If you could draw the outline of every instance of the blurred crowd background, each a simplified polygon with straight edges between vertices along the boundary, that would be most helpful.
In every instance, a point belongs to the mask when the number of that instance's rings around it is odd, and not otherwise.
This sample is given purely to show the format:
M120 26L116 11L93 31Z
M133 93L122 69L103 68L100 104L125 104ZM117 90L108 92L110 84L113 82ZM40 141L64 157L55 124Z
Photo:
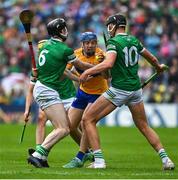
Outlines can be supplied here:
M69 37L66 44L75 49L80 46L79 38L81 33L85 31L94 31L98 36L98 45L105 50L105 48L102 33L105 28L104 22L108 16L117 13L125 14L129 22L128 32L139 38L146 48L148 48L152 53L158 57L160 62L167 64L170 68L168 72L160 76L146 87L144 91L144 96L145 102L158 103L178 103L178 0L131 0L133 1L125 0L48 0L5 0L0 2L0 103L1 105L5 104L24 105L27 86L29 81L29 77L31 66L30 56L28 46L22 25L19 20L19 14L22 9L31 9L35 14L32 26L32 31L35 53L37 50L36 45L39 40L49 38L46 29L46 25L52 18L62 17L67 21L69 30ZM155 70L145 61L141 59L139 74L142 80L143 81L149 77Z

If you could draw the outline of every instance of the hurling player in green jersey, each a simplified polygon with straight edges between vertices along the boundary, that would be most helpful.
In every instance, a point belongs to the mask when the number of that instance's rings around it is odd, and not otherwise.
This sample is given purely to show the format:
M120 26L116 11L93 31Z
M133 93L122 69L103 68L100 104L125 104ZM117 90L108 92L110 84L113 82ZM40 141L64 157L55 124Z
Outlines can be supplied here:
M76 90L72 81L72 80L75 81L79 82L79 78L68 70L68 65L66 69L65 68L64 76L59 82L59 89L60 97L64 106L65 110L68 111L68 110L75 98L76 92ZM36 150L41 145L44 140L45 136L45 128L47 120L45 113L39 107L39 110L36 128ZM30 105L31 107L33 96L33 90L37 79L31 75L31 81L30 81L27 93L26 100L24 116L24 120L27 121L28 121L29 117ZM80 146L81 132L76 130L74 135L73 133L71 136L75 138L74 139ZM46 39L38 42L38 51L39 51L47 41ZM31 148L28 150L29 155L33 154L35 151L35 149ZM46 162L46 166L48 166L47 164Z
M51 37L44 45L40 50L38 59L37 64L37 70L38 72L37 81L35 84L33 91L33 95L35 100L38 104L40 108L44 111L46 116L51 122L54 128L54 130L50 133L47 136L42 143L36 150L33 154L28 157L28 162L36 167L43 168L41 167L46 167L47 159L49 153L52 147L59 141L69 134L69 120L60 97L60 93L64 91L59 88L59 81L63 75L65 69L67 64L70 63L81 70L85 70L93 66L88 63L84 63L77 59L75 55L73 50L67 46L64 42L67 38L68 34L67 26L65 20L61 18L58 18L53 20L48 23L47 28L48 33Z
M142 91L139 77L138 76L138 65L139 55L143 56L159 73L163 72L164 66L159 64L157 58L153 55L145 48L143 46L137 38L131 35L129 35L125 32L127 23L125 16L118 14L108 17L106 22L107 28L111 36L110 40L107 43L107 48L106 57L104 61L96 66L85 71L80 77L81 82L86 81L87 77L105 70L110 69L112 79L111 83L111 87L93 103L83 117L84 128L87 134L88 139L91 146L94 152L95 161L93 163L89 168L105 168L106 164L101 151L99 139L99 135L97 131L96 124L98 121L118 107L120 107L123 105L127 105L131 113L135 124L140 131L146 138L150 144L159 155L162 161L164 170L174 169L174 163L170 159L164 149L157 134L153 129L149 127L145 113L143 101L142 96Z

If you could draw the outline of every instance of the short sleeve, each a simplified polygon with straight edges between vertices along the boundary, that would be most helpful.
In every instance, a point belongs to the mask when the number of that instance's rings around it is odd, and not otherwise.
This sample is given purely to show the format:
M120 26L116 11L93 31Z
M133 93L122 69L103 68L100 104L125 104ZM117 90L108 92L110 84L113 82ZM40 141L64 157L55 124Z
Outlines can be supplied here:
M75 54L73 50L74 49L68 48L66 48L65 53L65 58L68 63L69 63L73 62L77 59Z
M113 40L108 40L107 45L107 52L116 52L117 54L117 48Z
M142 53L145 48L144 47L142 43L138 40L137 41L137 45L138 43L137 47L139 55L141 53Z

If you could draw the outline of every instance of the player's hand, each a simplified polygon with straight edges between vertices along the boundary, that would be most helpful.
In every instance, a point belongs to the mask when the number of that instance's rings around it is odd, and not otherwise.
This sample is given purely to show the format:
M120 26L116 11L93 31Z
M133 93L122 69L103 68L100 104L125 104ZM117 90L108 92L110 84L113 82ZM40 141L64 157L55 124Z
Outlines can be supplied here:
M29 121L29 110L26 110L24 113L24 121L27 122Z
M80 79L80 83L85 82L90 79L92 78L88 76L87 71L87 70L81 74L79 78Z
M97 54L96 52L96 58L99 63L103 61L105 58L104 54L102 52L98 52Z
M161 73L165 71L168 67L164 64L160 64L156 67L156 71L159 73Z

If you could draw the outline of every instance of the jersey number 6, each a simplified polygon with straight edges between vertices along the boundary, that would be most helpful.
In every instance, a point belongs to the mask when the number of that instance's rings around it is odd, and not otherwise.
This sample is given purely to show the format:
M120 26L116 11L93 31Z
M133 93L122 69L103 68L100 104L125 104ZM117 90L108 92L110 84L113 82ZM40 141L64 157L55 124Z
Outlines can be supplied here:
M45 49L43 50L42 50L40 54L38 59L39 63L39 66L43 66L45 64L46 60L45 53L46 55L49 51Z

